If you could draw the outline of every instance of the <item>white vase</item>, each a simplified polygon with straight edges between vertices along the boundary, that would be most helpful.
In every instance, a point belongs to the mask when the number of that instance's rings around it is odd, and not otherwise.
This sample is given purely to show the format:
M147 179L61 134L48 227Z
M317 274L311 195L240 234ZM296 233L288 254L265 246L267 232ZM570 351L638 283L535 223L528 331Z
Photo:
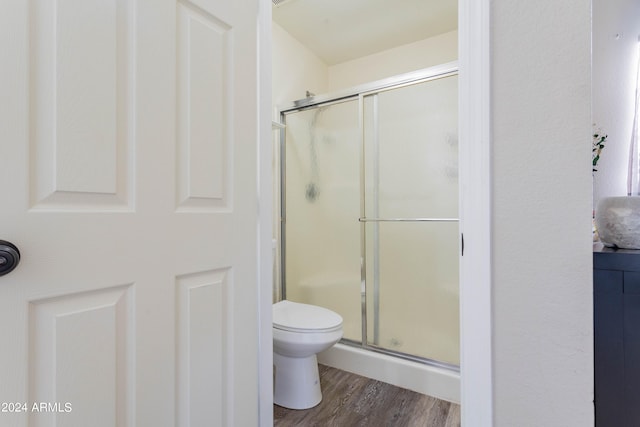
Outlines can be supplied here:
M640 249L640 196L621 196L617 197L607 197L600 200L597 205L595 213L596 226L601 241L605 246L614 247L625 249Z

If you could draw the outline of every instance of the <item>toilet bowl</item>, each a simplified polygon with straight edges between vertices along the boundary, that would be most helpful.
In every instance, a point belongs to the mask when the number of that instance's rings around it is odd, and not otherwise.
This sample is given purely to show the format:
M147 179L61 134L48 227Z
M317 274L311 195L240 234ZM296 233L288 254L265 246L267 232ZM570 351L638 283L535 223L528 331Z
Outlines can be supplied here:
M317 405L322 399L316 354L329 348L339 341L342 337L342 317L333 311L321 307L284 300L273 305L273 342L275 375L274 382L274 403L280 406L292 409L306 409Z

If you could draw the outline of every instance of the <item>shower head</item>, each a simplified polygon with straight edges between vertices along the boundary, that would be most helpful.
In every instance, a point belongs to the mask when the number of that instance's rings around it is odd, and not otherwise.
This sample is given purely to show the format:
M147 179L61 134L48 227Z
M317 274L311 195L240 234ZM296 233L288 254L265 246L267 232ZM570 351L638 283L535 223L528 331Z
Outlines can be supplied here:
M319 196L320 191L317 184L313 182L311 182L306 186L305 191L305 197L307 201L311 202L315 202Z
M272 3L274 7L279 7L291 2L295 0L272 0Z

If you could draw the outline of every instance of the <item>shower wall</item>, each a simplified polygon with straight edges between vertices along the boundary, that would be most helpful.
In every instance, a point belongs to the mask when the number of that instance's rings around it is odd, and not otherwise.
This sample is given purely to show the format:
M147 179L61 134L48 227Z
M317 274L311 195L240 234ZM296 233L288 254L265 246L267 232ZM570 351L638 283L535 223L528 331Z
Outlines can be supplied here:
M272 29L272 99L274 111L280 106L287 104L296 99L304 97L307 90L316 93L329 93L328 74L328 66L310 50L292 37L278 25L273 22Z
M457 60L458 31L454 31L346 62L329 66L320 59L310 50L294 38L277 24L272 24L272 97L274 110L295 100L304 97L307 90L317 94L333 92L377 80Z
M361 262L366 263L366 345L455 365L459 363L458 289L457 90L457 75L386 91L364 94L361 113L358 98L286 114L284 181L285 258L286 299L324 306L342 314L346 339L362 342Z

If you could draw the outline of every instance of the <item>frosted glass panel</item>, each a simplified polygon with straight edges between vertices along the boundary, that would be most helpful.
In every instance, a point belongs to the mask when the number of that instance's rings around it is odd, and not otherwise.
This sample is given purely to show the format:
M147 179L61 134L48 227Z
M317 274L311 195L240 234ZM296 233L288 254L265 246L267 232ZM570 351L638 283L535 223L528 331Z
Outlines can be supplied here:
M367 341L380 347L459 366L459 297L458 274L458 223L406 222L366 223L367 305ZM379 290L375 290L373 285L375 280L379 280ZM379 304L375 308L376 298Z
M367 343L382 348L455 365L459 365L459 319L458 258L459 248L458 201L457 76L449 76L365 96L363 102L365 213L367 219L365 232Z
M366 211L366 217L447 217L456 218L458 214L458 199L457 76L453 75L368 96L364 100Z
M360 212L360 142L358 124L358 102L355 100L286 114L285 157L285 276L286 296L288 300L312 304L328 308L340 314L344 320L344 338L362 342L361 314L360 229L358 219Z

